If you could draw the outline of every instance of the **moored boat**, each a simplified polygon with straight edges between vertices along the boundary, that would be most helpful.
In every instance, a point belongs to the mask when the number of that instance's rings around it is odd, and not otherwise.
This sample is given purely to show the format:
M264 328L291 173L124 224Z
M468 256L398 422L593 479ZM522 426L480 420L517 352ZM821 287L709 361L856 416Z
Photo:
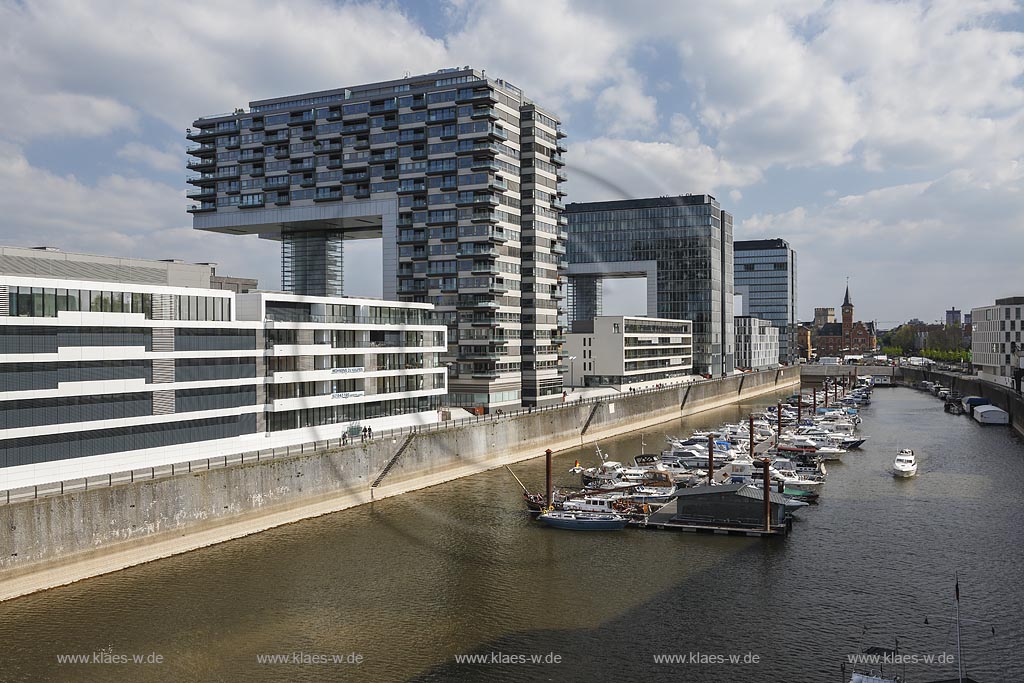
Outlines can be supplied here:
M575 511L559 511L551 510L541 514L537 518L550 527L562 529L599 531L604 530L619 530L624 528L629 520L625 516L616 514Z

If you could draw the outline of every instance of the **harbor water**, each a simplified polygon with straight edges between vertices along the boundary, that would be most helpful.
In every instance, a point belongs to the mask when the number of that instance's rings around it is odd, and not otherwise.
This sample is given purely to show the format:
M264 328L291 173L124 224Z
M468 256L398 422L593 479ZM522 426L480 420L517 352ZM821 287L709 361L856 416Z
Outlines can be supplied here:
M869 646L895 647L909 663L895 668L911 682L956 677L955 572L959 573L963 661L974 680L993 683L1024 679L1024 443L1005 427L981 427L965 416L946 415L938 399L906 388L876 389L859 431L870 438L863 448L831 464L819 505L801 509L789 537L766 539L633 529L605 533L565 532L542 527L526 513L517 483L501 469L0 604L0 681L145 681L512 680L843 681L843 663ZM600 444L610 458L627 462L640 451L657 452L667 436L741 419L778 396L760 402L715 410ZM896 451L913 447L920 461L918 477L898 481L889 472ZM576 459L593 465L595 449L587 447L555 457L555 483L574 483L568 470ZM513 467L526 485L542 490L545 462L542 457Z

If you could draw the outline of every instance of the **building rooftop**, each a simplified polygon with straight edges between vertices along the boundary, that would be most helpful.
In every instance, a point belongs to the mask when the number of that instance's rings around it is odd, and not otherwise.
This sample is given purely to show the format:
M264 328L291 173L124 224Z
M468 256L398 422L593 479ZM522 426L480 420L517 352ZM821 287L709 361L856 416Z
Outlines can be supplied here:
M779 238L771 239L747 240L740 240L734 241L734 251L762 250L769 249L785 249L790 247L786 240Z
M994 300L996 305L1019 305L1024 304L1024 296L1017 296L1013 297L1009 297Z
M670 196L651 198L615 200L592 202L573 202L566 205L565 213L575 213L614 210L625 210L643 208L681 206L712 204L716 207L720 206L716 198L708 194L686 194L688 195Z

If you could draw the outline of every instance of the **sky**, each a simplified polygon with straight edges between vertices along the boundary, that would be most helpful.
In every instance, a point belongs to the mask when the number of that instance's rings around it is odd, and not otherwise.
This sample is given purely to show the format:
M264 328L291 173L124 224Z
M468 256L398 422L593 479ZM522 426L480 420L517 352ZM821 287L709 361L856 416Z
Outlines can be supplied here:
M558 114L568 135L566 202L695 193L712 193L735 217L735 239L783 237L798 251L799 316L809 320L815 306L840 306L847 277L858 317L886 327L910 319L937 320L951 305L966 310L1024 290L1024 6L1011 0L875 1L675 2L596 0L461 0L397 2L289 2L146 1L0 0L0 245L56 246L67 251L218 262L218 273L259 277L263 287L279 287L279 252L277 242L196 232L186 211L185 130L195 118L248 106L251 100L366 83L468 64L516 84L533 100ZM346 253L346 288L350 294L380 295L379 245L356 241ZM614 280L605 285L606 313L636 313L642 285Z

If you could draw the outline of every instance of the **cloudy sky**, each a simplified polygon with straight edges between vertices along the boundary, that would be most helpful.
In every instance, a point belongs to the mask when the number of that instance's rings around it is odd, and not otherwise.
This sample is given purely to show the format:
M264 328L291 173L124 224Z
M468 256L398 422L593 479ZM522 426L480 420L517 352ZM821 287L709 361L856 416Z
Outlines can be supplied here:
M531 98L560 114L568 135L569 202L709 191L736 217L736 238L784 237L798 250L800 315L808 319L814 306L839 305L847 275L859 318L893 321L938 319L949 305L967 309L1024 290L1024 9L1012 0L968 0L887 2L802 0L688 2L525 0L353 3L298 0L240 5L234 2L0 1L0 210L0 244L52 246L95 253L220 262L220 273L260 276L263 286L278 286L277 243L193 232L186 211L185 129L197 116L229 111L251 100L381 80L469 64L521 86ZM350 293L380 292L372 245L359 245L349 260ZM628 309L636 284L615 283L606 290L613 308Z

